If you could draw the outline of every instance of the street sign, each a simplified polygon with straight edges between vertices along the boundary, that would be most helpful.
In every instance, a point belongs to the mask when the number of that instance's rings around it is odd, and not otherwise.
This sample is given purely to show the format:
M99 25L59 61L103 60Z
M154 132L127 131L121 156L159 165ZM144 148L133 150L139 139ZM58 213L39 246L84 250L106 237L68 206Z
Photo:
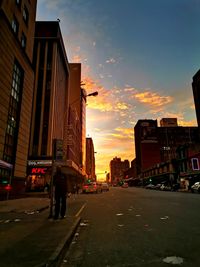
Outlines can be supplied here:
M53 142L53 159L57 161L58 159L58 161L63 159L63 140L61 139L54 139Z

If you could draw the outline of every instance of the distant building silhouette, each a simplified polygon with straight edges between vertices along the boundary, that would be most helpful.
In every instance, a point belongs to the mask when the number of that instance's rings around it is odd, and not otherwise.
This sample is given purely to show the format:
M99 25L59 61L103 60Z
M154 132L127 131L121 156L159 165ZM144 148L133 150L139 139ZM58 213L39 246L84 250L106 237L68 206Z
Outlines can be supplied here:
M198 127L200 128L200 70L198 70L198 71L193 77L192 85L194 101L195 105L195 108L197 120Z
M96 180L95 169L95 161L94 150L94 146L92 138L87 137L86 140L86 172L88 176L88 178L93 179L91 180Z
M124 177L124 172L128 170L130 165L128 160L121 161L121 158L115 157L116 158L112 158L114 159L110 161L110 179L111 183L115 183L116 181L116 183L123 179Z
M160 121L160 126L163 127L177 127L178 126L177 119L178 118L162 118Z

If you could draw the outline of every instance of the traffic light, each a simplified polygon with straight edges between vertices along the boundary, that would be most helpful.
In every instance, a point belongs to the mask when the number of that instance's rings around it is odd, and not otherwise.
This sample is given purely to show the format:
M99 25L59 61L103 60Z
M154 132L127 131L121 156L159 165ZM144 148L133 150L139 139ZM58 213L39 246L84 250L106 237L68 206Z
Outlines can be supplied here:
M12 187L10 184L7 184L5 187L6 192L7 191L11 191Z
M10 183L9 182L7 178L1 178L0 180L0 184L6 185Z

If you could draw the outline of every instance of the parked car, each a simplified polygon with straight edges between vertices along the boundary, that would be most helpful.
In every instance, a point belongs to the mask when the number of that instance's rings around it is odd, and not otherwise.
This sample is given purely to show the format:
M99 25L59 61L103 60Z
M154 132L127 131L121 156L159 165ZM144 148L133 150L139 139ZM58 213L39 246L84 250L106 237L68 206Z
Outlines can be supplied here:
M196 192L200 193L200 182L196 182L195 184L191 186L191 192L194 192L192 193Z
M160 188L162 184L156 184L153 188L153 189L158 190L160 190Z
M163 184L160 186L160 190L165 191L171 191L172 190L171 186L166 184Z
M108 183L104 182L101 184L101 190L104 191L109 191L109 187Z
M85 183L82 188L82 193L101 193L102 191L100 184L99 184L96 182L91 182L89 183Z
M128 183L123 183L121 187L124 188L128 188Z
M144 187L147 189L154 189L155 187L156 186L152 184L152 183L149 184Z

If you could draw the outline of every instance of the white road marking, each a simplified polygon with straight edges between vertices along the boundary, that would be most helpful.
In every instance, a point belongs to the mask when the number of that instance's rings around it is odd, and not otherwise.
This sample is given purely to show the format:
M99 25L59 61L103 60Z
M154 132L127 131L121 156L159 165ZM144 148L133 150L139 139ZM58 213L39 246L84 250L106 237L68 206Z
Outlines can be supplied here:
M85 207L86 205L86 203L85 203L76 214L75 217L78 217Z

